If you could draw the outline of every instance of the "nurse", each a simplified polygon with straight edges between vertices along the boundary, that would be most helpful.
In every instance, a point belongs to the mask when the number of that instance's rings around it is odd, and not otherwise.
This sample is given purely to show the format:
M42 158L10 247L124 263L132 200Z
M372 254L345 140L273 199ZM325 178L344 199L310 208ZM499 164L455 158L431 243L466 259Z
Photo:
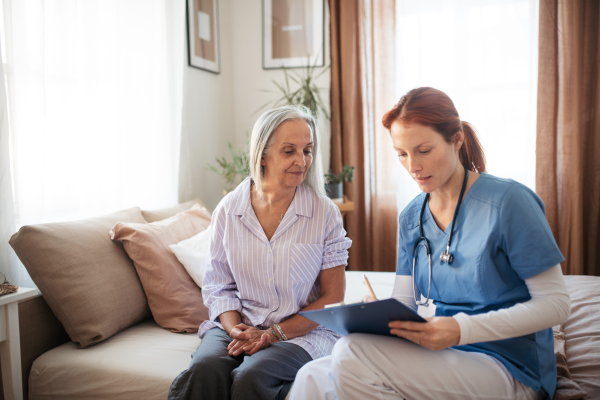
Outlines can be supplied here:
M436 306L435 316L422 323L392 321L389 325L392 337L353 333L338 341L331 356L310 362L298 372L290 399L552 399L556 386L556 367L553 349L552 326L564 323L570 314L570 300L562 275L560 264L563 260L544 215L544 204L537 195L522 184L485 173L485 157L474 130L467 122L461 121L451 99L440 90L424 87L411 90L383 117L383 124L390 132L399 160L423 191L402 212L399 219L399 254L393 296L415 311L422 294L430 297ZM431 278L427 251L427 246L431 257Z

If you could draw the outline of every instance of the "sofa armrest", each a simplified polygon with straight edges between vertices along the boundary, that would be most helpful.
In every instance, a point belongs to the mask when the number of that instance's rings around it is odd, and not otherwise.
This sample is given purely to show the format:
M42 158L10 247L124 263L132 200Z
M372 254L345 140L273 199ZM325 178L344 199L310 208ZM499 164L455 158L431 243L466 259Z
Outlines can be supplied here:
M59 320L55 316L41 295L37 296L20 302L18 307L19 311L19 320L22 376L23 388L23 398L28 399L28 379L33 362L43 353L71 340ZM4 392L0 379L0 399L4 400Z

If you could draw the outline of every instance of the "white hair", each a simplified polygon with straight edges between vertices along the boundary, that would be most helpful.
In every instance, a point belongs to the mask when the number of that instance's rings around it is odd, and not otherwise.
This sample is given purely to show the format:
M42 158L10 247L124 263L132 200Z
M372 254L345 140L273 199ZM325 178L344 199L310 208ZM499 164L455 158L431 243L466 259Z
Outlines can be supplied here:
M269 110L260 116L254 125L250 140L249 155L249 161L250 175L254 182L255 186L258 191L262 190L263 179L264 175L264 168L261 164L261 159L268 153L270 148L273 143L273 134L282 123L289 120L301 120L307 123L311 131L313 146L313 159L305 178L305 183L321 196L325 196L324 183L324 178L321 160L319 141L319 133L316 120L307 108L302 106L284 106Z

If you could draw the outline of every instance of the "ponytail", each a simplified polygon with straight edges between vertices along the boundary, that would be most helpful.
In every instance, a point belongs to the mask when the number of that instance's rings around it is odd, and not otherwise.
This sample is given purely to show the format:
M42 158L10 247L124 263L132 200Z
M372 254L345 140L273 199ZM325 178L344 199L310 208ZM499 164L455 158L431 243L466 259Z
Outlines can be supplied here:
M484 152L474 127L466 121L461 121L462 129L464 133L464 141L462 146L459 151L459 156L461 164L471 171L477 173L486 172L485 157Z

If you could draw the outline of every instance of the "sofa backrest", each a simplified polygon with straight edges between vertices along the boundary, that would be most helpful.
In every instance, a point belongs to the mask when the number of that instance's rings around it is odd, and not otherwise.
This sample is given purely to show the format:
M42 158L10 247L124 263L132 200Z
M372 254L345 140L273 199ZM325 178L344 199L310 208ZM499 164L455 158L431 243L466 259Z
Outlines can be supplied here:
M109 231L117 222L152 222L168 218L201 202L198 198L175 206L157 210L145 211L135 208L121 211L102 217L63 223L25 226L11 238L10 242L44 296L38 296L19 303L19 316L23 389L24 399L28 398L28 379L32 364L40 355L70 340L76 341L83 347L99 342L132 325L151 317L146 298L132 263L120 244L110 240ZM78 323L93 324L104 317L108 323L123 319L121 302L131 307L134 302L133 312L125 316L129 321L106 329L106 324L88 328L88 334ZM86 308L89 312L86 322L76 319ZM75 328L70 335L65 329L64 324ZM3 388L0 380L0 400L3 400ZM54 308L50 306L46 299L54 304ZM98 269L93 267L98 264L102 264ZM63 321L56 316L61 314Z
M132 261L124 250L122 244L111 240L109 232L118 222L147 224L144 215L152 221L157 218L167 218L190 207L200 200L194 200L165 209L142 212L138 206L100 217L76 221L24 226L10 238L10 243L44 297L49 307L64 327L71 340L83 348L100 342L133 325L151 317L147 299Z

